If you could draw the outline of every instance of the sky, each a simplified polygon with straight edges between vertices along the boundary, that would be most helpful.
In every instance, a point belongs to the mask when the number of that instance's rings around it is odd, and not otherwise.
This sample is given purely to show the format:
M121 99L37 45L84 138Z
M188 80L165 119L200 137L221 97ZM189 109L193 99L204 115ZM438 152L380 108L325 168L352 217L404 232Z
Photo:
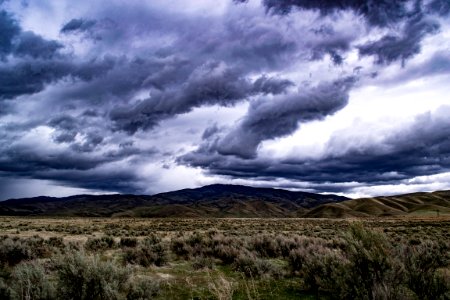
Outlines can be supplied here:
M160 0L146 1L0 0L0 200L23 197L113 193L150 194L217 183L281 188L359 197L450 189L450 0L342 0L336 1L278 0Z

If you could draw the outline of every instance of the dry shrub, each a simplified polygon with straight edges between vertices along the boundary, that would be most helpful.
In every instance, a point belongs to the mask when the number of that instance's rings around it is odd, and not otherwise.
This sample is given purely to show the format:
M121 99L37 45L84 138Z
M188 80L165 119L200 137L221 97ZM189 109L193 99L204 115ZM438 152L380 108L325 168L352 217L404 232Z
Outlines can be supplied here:
M91 251L102 251L115 248L116 247L116 243L113 237L109 236L102 236L104 237L96 238L88 238L88 239L85 244L85 249Z
M209 291L219 300L231 300L235 291L235 284L231 281L227 280L226 278L221 275L219 275L219 277L215 279L211 278L208 284Z
M13 266L25 260L29 260L37 258L47 258L51 256L53 250L49 242L38 236L34 236L29 238L14 238L6 237L0 240L0 265L7 266Z
M119 268L109 261L101 261L98 256L87 256L81 252L73 252L63 256L58 257L54 262L57 276L57 293L59 299L78 299L82 300L86 299L103 300L120 298L120 294L124 289L130 273L127 268Z
M43 266L35 261L29 262L22 263L16 266L12 274L11 283L12 299L55 299L55 289L48 279Z
M233 269L237 271L242 272L245 276L250 277L259 277L264 276L268 277L273 276L278 277L281 273L278 267L269 261L257 257L252 253L248 252L240 253L233 263Z
M7 238L0 241L0 264L4 266L13 266L19 263L24 260L28 260L33 258L33 254L30 248L24 243L20 239Z
M260 255L258 256L264 257L275 258L281 256L281 250L278 241L280 241L276 239L272 236L268 235L260 235L253 237L249 242L248 241L250 250L254 251Z
M192 247L187 244L185 238L181 237L177 238L175 238L171 241L170 248L171 246L171 251L179 257L186 259L189 259L191 255L192 251Z
M402 281L401 266L399 261L394 254L394 250L384 234L364 228L361 224L355 223L350 226L349 230L344 237L345 242L344 253L347 259L348 263L342 266L341 272L336 277L336 281L341 283L337 288L340 298L365 299L375 299L381 286L385 292L395 298L404 298L403 292L401 286Z
M406 272L406 282L408 287L415 292L419 299L440 299L442 296L444 299L447 292L447 297L450 290L450 278L440 268L449 265L446 256L448 250L445 244L441 244L430 241L424 241L418 245L414 245L406 247L403 250L402 255Z
M241 253L244 249L242 248L238 248L234 246L226 245L219 245L214 248L213 252L213 256L219 259L225 264L232 264L235 260Z
M162 243L152 239L153 240L144 240L143 243L136 248L129 248L125 250L123 256L124 260L128 263L134 264L138 264L142 266L147 267L153 264L157 266L162 266L166 264L168 260L167 253L166 249Z
M138 242L136 238L132 237L121 237L119 245L122 248L133 248L137 246Z
M212 258L203 256L197 256L199 257L195 257L192 263L192 266L194 270L207 269L213 269L214 265L214 261Z
M135 277L130 280L127 296L127 300L143 300L152 299L158 296L160 292L160 287L159 283L151 278L147 277Z
M332 291L339 290L340 278L342 274L342 269L347 263L345 259L340 252L324 247L315 247L309 246L309 247L297 250L302 252L298 254L302 257L301 267L300 271L303 279L305 287L312 290L318 297L320 289L328 292Z
M0 277L0 299L7 300L12 299L11 289L10 288L4 280L4 279Z

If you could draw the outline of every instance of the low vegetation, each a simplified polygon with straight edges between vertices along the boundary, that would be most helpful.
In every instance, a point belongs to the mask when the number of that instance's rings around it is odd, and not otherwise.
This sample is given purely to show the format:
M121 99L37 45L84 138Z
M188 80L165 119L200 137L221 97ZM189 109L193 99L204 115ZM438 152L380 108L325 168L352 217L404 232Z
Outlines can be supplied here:
M450 220L441 219L381 219L353 221L289 219L148 220L116 219L44 219L0 218L0 227L4 234L0 238L0 299L275 299L450 299Z

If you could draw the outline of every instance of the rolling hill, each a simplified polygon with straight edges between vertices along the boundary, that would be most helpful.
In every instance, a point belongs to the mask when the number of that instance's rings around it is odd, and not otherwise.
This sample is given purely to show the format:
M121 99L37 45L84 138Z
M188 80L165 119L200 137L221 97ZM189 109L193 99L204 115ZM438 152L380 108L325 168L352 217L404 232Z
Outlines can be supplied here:
M194 189L186 189L153 195L79 195L61 198L45 197L14 199L0 202L0 215L19 216L68 216L91 217L176 217L198 218L205 217L258 217L262 218L278 217L331 218L405 216L425 216L450 215L450 191L440 191L429 193L416 193L393 196L356 199L350 199L332 194L326 195L269 188L257 188L245 186L216 184Z
M266 188L257 188L245 186L216 184L194 189L185 189L151 196L145 195L80 195L62 198L42 197L6 200L0 203L0 215L33 216L61 216L138 217L294 217L305 213L320 204L340 202L349 199L344 197L335 195L326 195L302 192L294 192L280 189Z
M317 217L328 218L359 217L407 216L427 216L450 215L450 191L437 191L429 193L414 193L402 195L384 197L366 198L350 200L337 203L329 203L318 206L301 215L305 217L319 218Z

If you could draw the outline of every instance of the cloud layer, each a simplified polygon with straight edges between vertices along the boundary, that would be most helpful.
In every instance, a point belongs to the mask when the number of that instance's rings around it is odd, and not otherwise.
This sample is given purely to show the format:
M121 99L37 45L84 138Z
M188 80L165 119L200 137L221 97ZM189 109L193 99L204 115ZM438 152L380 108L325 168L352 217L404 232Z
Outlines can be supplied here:
M448 38L450 6L447 0L401 1L230 1L215 5L201 1L181 10L183 1L145 3L116 1L91 3L82 1L75 6L68 0L39 6L35 3L0 2L0 176L5 183L14 180L36 180L62 187L104 192L150 193L207 183L246 180L247 184L262 185L282 182L284 187L305 187L313 191L331 191L351 194L356 186L372 186L401 183L422 176L431 176L448 172L450 151L447 115L450 100L443 84L450 75L450 62ZM414 98L414 103L427 111L413 111L398 123L387 128L377 120L362 120L351 104L365 102L361 91L403 88L407 94L410 82L421 94L433 89L442 92L429 107L421 105L428 99ZM314 139L295 139L311 126L321 123L330 132L312 145ZM372 128L382 136L375 138L364 127ZM333 119L343 120L333 129Z

